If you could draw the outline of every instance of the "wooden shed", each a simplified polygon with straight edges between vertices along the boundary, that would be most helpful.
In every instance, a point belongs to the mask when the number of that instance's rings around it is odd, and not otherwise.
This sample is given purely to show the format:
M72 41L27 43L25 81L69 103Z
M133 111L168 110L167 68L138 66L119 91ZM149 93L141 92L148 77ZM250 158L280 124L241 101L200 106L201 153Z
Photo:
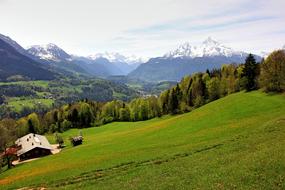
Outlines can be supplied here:
M73 137L70 139L73 146L76 146L82 144L83 140L83 137L81 136L76 136L78 137Z

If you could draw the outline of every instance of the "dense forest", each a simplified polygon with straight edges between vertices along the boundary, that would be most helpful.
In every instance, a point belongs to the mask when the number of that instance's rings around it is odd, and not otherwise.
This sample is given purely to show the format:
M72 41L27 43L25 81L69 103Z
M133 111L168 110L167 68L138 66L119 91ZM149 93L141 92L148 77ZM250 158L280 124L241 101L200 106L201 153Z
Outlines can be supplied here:
M238 65L233 64L223 65L220 69L216 69L202 73L196 73L190 76L184 77L181 82L172 88L161 93L160 96L153 96L134 99L127 103L120 100L115 100L104 103L95 101L88 100L89 92L91 96L93 89L83 89L87 96L84 100L74 103L70 103L41 114L35 113L30 114L17 120L6 118L0 122L0 150L3 151L7 147L12 144L15 139L29 133L35 133L42 134L47 133L62 132L72 128L77 128L96 127L114 121L141 121L168 114L178 114L188 112L203 105L232 93L245 90L250 91L258 89L262 89L266 92L285 92L285 51L279 50L270 54L266 59L261 61L261 63L257 63L253 55L250 54L246 59L244 64ZM21 93L29 93L24 91Z

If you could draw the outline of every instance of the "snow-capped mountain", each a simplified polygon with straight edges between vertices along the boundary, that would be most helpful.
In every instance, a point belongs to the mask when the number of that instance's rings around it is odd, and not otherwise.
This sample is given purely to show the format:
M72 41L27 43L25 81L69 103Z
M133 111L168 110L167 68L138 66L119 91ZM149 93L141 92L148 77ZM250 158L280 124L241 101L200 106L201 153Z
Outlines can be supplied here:
M56 62L63 61L69 61L71 58L71 56L64 51L64 50L60 48L57 45L50 43L46 45L34 45L27 48L27 52L32 55L41 59L45 60L56 61Z
M53 63L53 65L66 69L66 67L69 67L68 70L73 69L73 71L76 66L76 71L79 71L78 67L80 67L88 73L100 76L119 75L125 75L133 70L141 63L141 59L134 57L136 56L127 57L122 55L118 53L110 53L98 54L86 57L77 56L68 54L62 49L56 45L51 43L46 45L37 45L31 46L26 50L29 54L37 58L45 61L49 63ZM71 64L73 64L73 68L69 68ZM69 63L67 64L59 64L60 63Z
M183 44L179 46L176 50L170 52L161 57L153 58L144 64L143 64L127 75L131 78L154 81L161 81L168 80L179 81L183 77L191 74L197 72L204 72L208 69L210 70L219 68L223 65L233 63L239 64L244 62L248 54L244 52L234 50L216 41L209 37L203 42L197 46L193 46L188 43ZM255 56L256 60L259 61L261 60L261 56Z
M148 59L140 58L134 55L128 56L123 55L119 53L113 53L115 52L109 53L110 52L106 52L104 53L100 53L88 56L87 58L92 60L96 62L100 62L100 60L105 59L107 60L121 71L121 73L119 74L125 75L129 73L135 69L141 64L146 62L147 60Z
M122 63L126 63L130 65L134 64L143 63L147 61L147 59L138 57L134 55L128 56L123 55L119 53L113 52L106 52L104 53L99 53L92 55L88 56L89 59L95 60L99 58L104 58L108 59L111 63L116 63L120 62Z
M181 45L176 49L168 53L163 57L170 58L179 58L177 57L184 58L189 58L204 57L223 56L227 57L238 56L243 57L246 53L240 51L236 51L231 48L227 47L224 45L215 40L214 40L210 37L209 37L199 45L197 46L193 46L188 42L185 43Z

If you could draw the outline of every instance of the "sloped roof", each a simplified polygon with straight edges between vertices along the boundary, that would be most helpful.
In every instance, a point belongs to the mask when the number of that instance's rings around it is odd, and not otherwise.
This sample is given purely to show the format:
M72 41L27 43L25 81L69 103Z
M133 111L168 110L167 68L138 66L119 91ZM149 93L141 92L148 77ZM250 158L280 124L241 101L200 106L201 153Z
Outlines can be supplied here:
M17 155L19 156L35 148L41 148L45 149L52 150L52 148L50 144L46 138L47 137L40 135L31 133L29 134L24 136L16 140L15 143L16 144L19 146L21 146L21 148L22 149L18 150Z

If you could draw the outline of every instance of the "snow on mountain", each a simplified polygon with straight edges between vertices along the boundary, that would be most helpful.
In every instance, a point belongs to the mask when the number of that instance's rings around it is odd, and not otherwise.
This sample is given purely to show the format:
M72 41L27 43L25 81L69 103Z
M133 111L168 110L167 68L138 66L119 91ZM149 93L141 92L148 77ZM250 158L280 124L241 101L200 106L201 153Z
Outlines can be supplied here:
M57 45L50 43L46 45L34 45L27 48L28 53L29 53L39 58L44 60L59 61L69 61L71 58L71 56L64 51L64 50L60 48Z
M128 56L123 55L119 53L110 52L107 52L103 53L99 53L92 55L88 56L89 59L95 60L99 58L104 58L108 59L111 63L118 63L118 62L122 63L126 63L130 65L134 64L143 63L147 61L146 59L142 58L140 58L134 55Z
M219 42L214 40L210 37L209 37L201 44L197 46L193 46L188 42L185 43L181 45L175 50L171 51L164 56L164 57L169 58L176 58L178 57L187 58L204 57L221 56L229 57L234 56L242 56L246 53L240 51L236 51L231 48L227 47Z

